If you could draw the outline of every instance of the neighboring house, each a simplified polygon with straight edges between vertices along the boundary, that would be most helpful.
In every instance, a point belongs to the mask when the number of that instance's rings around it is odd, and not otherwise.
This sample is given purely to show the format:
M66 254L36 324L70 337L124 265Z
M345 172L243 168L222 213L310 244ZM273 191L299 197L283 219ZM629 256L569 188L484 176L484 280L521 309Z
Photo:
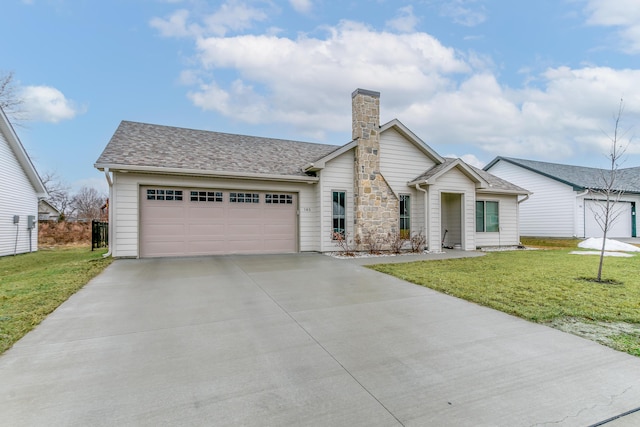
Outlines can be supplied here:
M558 237L602 237L603 232L596 220L596 216L601 214L603 196L597 190L603 188L603 177L610 173L608 170L503 157L498 157L483 168L491 173L520 186L524 186L533 193L527 201L521 204L520 213L520 233L525 236ZM640 201L640 168L618 169L615 182L617 190L624 191L620 201L612 207L617 216L608 232L608 238L623 238L636 237L636 207Z
M46 200L40 200L38 204L38 221L58 221L61 213L53 206Z
M0 107L0 256L36 251L38 246L37 234L38 204L39 200L47 196L45 188L40 178L5 113Z
M352 95L353 141L341 146L327 145L211 132L123 121L94 166L105 172L110 188L110 252L117 257L144 257L242 253L276 253L337 250L335 238L343 234L347 239L384 238L389 234L426 234L428 250L440 251L446 229L445 245L474 251L478 246L515 245L519 243L518 222L518 201L527 191L457 159L443 158L397 120L379 125L379 93L358 89Z

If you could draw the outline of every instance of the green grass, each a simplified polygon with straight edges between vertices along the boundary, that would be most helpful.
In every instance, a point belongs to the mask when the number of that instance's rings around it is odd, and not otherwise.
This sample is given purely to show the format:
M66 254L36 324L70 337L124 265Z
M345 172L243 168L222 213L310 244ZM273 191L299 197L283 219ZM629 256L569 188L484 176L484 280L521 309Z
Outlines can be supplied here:
M18 340L37 325L50 313L110 264L113 259L101 257L107 250L92 251L86 247L48 249L15 256L0 257L0 354L7 350Z
M618 350L623 351L636 356L640 357L640 334L621 334L611 337L611 339L613 342L612 347Z
M536 322L545 322L560 318L571 317L593 321L640 323L640 255L629 258L605 257L603 279L622 283L615 285L591 282L580 278L592 278L596 276L599 257L570 255L568 250L492 252L483 257L370 266L375 270L392 275L408 281Z

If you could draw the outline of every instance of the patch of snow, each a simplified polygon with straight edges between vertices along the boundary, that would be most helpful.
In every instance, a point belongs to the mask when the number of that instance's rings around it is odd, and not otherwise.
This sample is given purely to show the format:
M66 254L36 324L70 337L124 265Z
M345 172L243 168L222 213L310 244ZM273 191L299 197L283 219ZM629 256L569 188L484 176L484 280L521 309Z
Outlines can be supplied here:
M640 252L640 247L614 240L610 239L606 239L605 246L605 251L633 252ZM603 238L589 238L578 244L578 247L586 249L594 249L599 250L602 248Z
M603 256L624 257L632 257L633 255L631 254L619 252L609 252L605 251ZM582 255L600 255L601 251L573 251L569 253L571 254Z

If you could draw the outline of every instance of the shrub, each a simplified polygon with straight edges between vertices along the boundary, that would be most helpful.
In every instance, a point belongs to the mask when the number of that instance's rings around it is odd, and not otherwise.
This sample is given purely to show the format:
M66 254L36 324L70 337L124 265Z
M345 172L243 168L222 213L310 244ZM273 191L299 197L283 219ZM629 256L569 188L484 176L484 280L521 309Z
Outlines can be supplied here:
M369 254L378 255L382 252L383 247L387 239L383 236L373 233L369 230L367 230L362 239L362 244L366 250Z
M393 253L397 254L401 253L403 247L407 240L403 235L403 233L393 232L394 233L389 232L387 236L387 242L390 248Z
M411 247L411 251L415 253L423 251L425 247L426 243L426 237L421 229L420 232L412 234L409 240L410 240Z
M354 243L352 239L349 239L349 234L345 234L337 232L333 232L333 239L335 244L343 253L343 255L348 256L355 256Z

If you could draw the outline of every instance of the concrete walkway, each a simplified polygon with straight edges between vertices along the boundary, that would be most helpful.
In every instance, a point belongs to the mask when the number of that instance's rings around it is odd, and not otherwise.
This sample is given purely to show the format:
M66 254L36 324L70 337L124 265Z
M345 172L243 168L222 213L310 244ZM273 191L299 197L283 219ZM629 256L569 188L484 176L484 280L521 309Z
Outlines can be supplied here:
M374 272L354 263L319 255L239 256L144 260L119 260L60 307L38 327L0 357L0 426L102 425L317 426L589 426L640 406L640 360L584 339L482 307ZM616 420L619 426L638 417L632 415Z

